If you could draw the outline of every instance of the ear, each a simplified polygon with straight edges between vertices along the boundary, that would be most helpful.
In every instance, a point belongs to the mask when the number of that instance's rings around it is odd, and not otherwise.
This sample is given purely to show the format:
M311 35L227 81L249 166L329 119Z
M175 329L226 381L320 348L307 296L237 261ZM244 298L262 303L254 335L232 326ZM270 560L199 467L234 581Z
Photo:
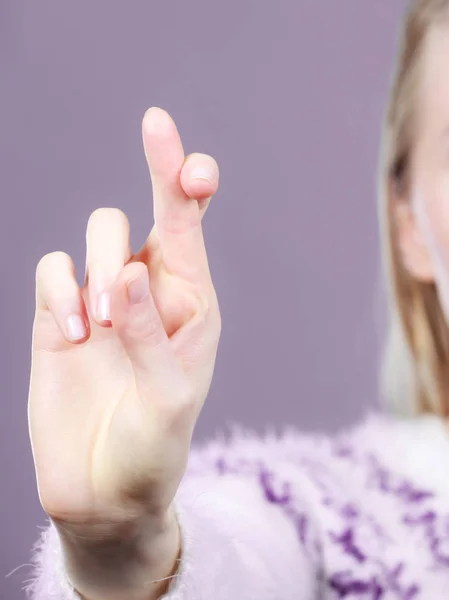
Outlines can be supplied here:
M434 272L432 260L409 199L397 196L393 196L392 201L392 214L395 224L395 230L396 240L403 266L411 276L421 282L430 283L434 281Z

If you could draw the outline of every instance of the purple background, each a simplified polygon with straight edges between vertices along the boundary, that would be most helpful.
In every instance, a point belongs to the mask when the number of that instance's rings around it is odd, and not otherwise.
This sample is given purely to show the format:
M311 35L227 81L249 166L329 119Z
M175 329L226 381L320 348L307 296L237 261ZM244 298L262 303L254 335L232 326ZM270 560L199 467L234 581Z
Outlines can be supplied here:
M0 444L2 544L0 564L0 598L24 598L20 589L28 568L4 576L29 559L30 548L44 520L37 493L26 416L36 263L44 253L60 249L70 253L83 277L85 227L90 213L99 206L120 206L131 219L133 249L138 249L152 226L151 189L141 144L140 123L146 107L154 105L167 109L178 125L187 154L196 151L212 154L221 166L221 186L203 222L211 267L221 306L223 329L213 386L195 432L195 440L210 435L228 421L240 421L261 431L269 425L293 424L306 430L319 427L331 430L354 420L376 402L379 343L382 338L382 314L376 218L376 178L380 125L404 1L376 0L262 2L258 0L133 2L79 0L75 2L4 0L0 3L0 167L3 360L1 366L3 414Z

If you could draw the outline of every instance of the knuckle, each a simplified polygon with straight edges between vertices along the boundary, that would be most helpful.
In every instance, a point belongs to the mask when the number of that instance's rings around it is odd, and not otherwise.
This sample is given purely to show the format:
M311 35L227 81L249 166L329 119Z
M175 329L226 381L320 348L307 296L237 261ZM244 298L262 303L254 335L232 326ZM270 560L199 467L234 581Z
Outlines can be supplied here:
M149 315L145 315L145 318L139 319L130 324L129 333L131 337L136 337L144 343L151 345L153 347L163 343L165 340L165 331L159 315L157 314L153 314Z
M153 316L147 319L146 319L141 328L140 332L144 340L148 340L155 341L162 338L161 333L162 327L159 319Z
M197 410L197 401L195 395L189 390L182 394L181 393L178 403L178 410L179 414L186 416Z
M184 390L177 395L170 403L166 403L163 410L164 414L164 421L168 424L171 429L179 427L184 427L188 424L192 424L198 413L198 402L196 397L191 390Z
M210 304L207 298L205 297L200 297L196 303L195 313L196 317L200 320L206 320L210 313Z
M192 312L198 320L205 319L209 316L213 302L212 303L213 297L209 290L201 289L195 286L191 286L190 290L186 292L190 299L190 304L192 308Z

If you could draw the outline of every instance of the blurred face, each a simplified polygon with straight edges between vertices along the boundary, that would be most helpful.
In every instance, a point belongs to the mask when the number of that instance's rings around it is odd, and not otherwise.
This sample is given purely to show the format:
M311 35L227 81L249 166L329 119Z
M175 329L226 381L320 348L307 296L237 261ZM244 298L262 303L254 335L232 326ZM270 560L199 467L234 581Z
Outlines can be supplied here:
M435 26L428 36L419 75L416 119L416 140L411 157L410 168L410 184L406 198L395 198L395 205L398 228L398 240L404 264L412 276L421 281L428 282L434 281L437 285L441 302L449 321L449 24Z

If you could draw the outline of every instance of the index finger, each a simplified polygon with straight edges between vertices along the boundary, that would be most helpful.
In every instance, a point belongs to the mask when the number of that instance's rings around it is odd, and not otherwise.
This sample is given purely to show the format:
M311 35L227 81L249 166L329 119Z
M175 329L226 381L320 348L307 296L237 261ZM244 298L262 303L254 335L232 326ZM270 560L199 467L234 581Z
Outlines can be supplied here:
M176 125L168 113L157 107L153 107L146 112L142 126L144 148L152 182L155 228L164 264L169 272L197 284L210 282L210 274L202 228L200 209L197 199L189 197L185 192L181 183L181 172L185 158L183 147Z

